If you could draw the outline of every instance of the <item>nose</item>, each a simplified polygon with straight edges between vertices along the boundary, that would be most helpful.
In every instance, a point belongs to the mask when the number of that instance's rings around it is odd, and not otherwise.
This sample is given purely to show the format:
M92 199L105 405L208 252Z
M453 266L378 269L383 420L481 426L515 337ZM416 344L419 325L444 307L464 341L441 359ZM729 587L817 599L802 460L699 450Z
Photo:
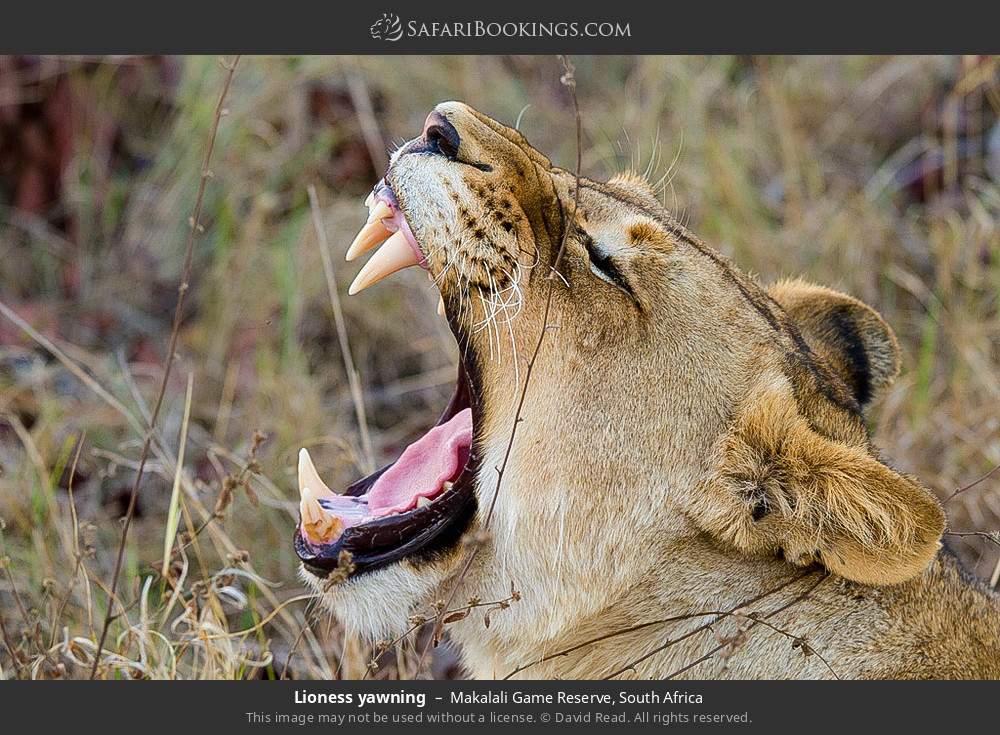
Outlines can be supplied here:
M422 138L431 149L449 158L457 158L460 144L460 136L454 125L435 109L428 116L425 121L422 133Z

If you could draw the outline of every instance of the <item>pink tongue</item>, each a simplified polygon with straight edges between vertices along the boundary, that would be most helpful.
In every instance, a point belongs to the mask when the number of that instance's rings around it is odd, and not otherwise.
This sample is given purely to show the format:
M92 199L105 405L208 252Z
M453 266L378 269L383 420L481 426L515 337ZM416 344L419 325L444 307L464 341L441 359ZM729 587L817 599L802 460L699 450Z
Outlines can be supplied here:
M368 509L376 517L407 511L415 507L418 497L435 497L440 491L443 483L453 479L465 463L472 440L472 422L471 409L466 408L445 423L435 427L417 441L407 447L398 460L377 479L368 493Z

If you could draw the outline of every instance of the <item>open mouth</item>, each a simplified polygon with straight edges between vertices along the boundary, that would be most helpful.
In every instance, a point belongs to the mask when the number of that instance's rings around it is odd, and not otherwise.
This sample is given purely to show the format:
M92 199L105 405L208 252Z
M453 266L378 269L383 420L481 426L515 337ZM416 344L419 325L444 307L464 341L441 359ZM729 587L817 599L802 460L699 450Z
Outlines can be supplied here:
M471 376L465 362L460 360L455 391L450 403L436 424L403 451L395 461L350 485L340 495L331 490L319 476L307 451L302 449L299 456L300 521L294 537L294 547L306 570L323 578L337 567L343 551L349 552L354 574L370 571L414 554L431 554L454 543L467 528L476 506L473 485L477 460L473 442L476 407ZM415 265L427 268L424 256L389 185L382 181L366 202L371 216L347 252L350 261L380 245L353 282L348 293L354 294L401 269Z

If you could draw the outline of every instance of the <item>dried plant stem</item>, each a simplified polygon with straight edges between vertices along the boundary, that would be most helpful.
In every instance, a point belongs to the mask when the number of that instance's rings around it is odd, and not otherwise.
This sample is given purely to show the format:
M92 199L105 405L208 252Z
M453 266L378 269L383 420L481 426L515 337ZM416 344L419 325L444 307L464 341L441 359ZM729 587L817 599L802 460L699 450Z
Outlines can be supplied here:
M19 653L16 648L8 632L2 611L0 611L0 636L2 636L4 644L7 650L19 678L22 671L22 664Z
M143 426L131 411L126 408L121 402L102 386L61 349L39 332L4 303L0 300L0 314L20 329L53 356L72 374L122 416L137 433L141 434L145 431Z
M761 601L813 573L809 571L794 576L779 585L751 598L743 601L726 611L702 611L677 615L646 622L623 628L586 640L580 643L545 656L516 668L502 678L506 681L519 673L537 665L556 658L563 657L582 649L603 641L650 627L694 619L699 617L714 616L722 617L732 615L743 608ZM715 620L684 635L684 638L709 629Z
M764 624L764 620L774 616L803 601L822 583L829 578L829 574L826 573L800 595L759 619L754 620L746 629L748 631L760 624ZM729 645L728 643L723 643L708 652L696 660L672 673L664 678L668 680L673 679L712 657Z
M668 640L653 650L612 673L604 679L611 679L635 668L638 664L660 653L670 647L697 634L710 629L718 619L705 625L700 626L677 638ZM824 573L820 578L800 595L783 605L758 619L754 620L746 630L750 630L763 620L774 616L805 599L821 583L829 577L829 573ZM800 575L758 596L731 609L726 615L731 615L743 607L753 604L801 579L806 575ZM669 679L674 678L710 658L730 644L726 643L714 648L704 655L664 678Z
M317 603L318 598L314 598L307 606L303 614L303 621L294 640L288 652L282 672L279 678L283 680L288 678L288 672L293 658L308 629L315 623L322 609Z
M83 556L80 551L79 544L79 532L74 493L74 484L80 455L86 437L85 432L78 440L68 479L67 489L70 505L73 547L74 568L64 596L57 608L53 618L50 635L49 649L55 645L58 629L58 624L68 603L77 582L79 570L83 562Z
M1 416L11 427L21 442L30 461L34 466L38 479L40 491L43 497L46 510L51 518L56 518L58 510L53 496L52 481L44 460L31 434L20 419L13 413L5 413Z
M944 502L946 504L960 494L972 489L991 477L1000 470L1000 465L995 466L985 474L976 480L955 490L952 494L947 497Z
M198 188L186 244L185 256L162 378L144 438L138 466L130 494L109 591L109 602L94 656L90 679L96 678L100 665L101 655L114 614L114 599L123 563L128 534L135 511L138 493L174 361L185 299L189 286L193 261L194 242L201 229L200 220L207 181L211 176L210 165L220 122L224 112L224 102L229 90L240 57L236 56L230 64L225 65L226 73L211 127L200 173Z
M318 197L314 186L309 184L308 193L312 217L334 316L339 343L357 420L365 463L365 473L369 474L374 471L374 460L366 414L364 399L364 393L351 349L342 307L338 292L334 268L329 245L322 219Z
M515 591L512 586L511 594L503 599L484 601L470 598L467 604L453 609L441 609L440 616L444 625L464 619L473 611L478 609L487 608L484 619L487 623L490 615L493 611L506 609L513 603L520 601L521 597L519 592ZM402 644L413 634L427 625L436 622L438 615L428 619L420 615L415 615L410 618L411 624L409 628L392 640L380 642L363 678L367 679L378 670L381 658L389 651ZM421 670L417 667L416 674Z
M956 537L968 537L981 538L992 544L1000 547L1000 531L984 532L986 531L954 531L946 530L944 535Z
M9 585L17 608L22 620L24 626L30 628L33 624L33 617L29 615L26 607L23 601L16 585L10 569L10 565L8 563L3 569Z
M791 640L795 643L801 644L805 642L804 638L797 635L766 621L762 616L756 618L752 618L753 624L748 626L747 630L759 624ZM834 678L840 680L841 678L834 669L827 659L814 648L809 646L808 651L809 655L815 655L823 663Z
M179 521L179 510L181 487L184 459L190 416L193 387L193 373L189 373L188 376L183 415L178 443L177 461L174 480L169 503L166 530L164 536L163 561L160 573L165 580L168 576L168 572L171 561L171 550L174 544Z
M300 595L294 596L285 600L279 604L265 616L257 620L253 626L237 631L206 634L200 636L199 640L204 641L238 639L262 631L265 626L273 619L281 614L284 608L298 602L306 600L311 601L317 597L314 593L310 592Z
M344 62L344 69L350 97L362 129L362 133L372 162L377 171L388 169L388 159L385 142L380 131L370 92L361 70L352 58Z

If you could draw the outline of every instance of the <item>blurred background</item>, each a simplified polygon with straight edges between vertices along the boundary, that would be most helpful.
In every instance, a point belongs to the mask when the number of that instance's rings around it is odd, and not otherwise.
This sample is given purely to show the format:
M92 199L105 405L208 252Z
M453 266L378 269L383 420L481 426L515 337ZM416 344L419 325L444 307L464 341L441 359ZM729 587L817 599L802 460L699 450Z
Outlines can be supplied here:
M241 58L218 130L176 356L127 543L115 610L96 675L107 678L456 677L462 673L445 642L420 666L426 632L373 647L353 639L312 601L297 576L291 537L297 516L295 452L306 445L332 487L345 486L369 467L396 456L444 407L454 382L454 341L434 315L437 294L413 271L343 303L346 331L363 390L371 450L362 442L307 192L312 184L342 296L356 269L341 257L368 213L361 202L384 169L390 147L416 134L435 103L458 98L519 129L557 164L574 168L573 106L556 57L395 57ZM900 337L904 374L871 413L871 426L888 462L916 476L948 503L952 545L973 573L995 586L1000 572L1000 470L1000 370L1000 59L983 57L574 57L583 128L583 174L600 178L628 168L647 173L679 219L761 281L800 275L857 296L878 309ZM88 677L104 619L124 515L163 367L201 166L226 72L218 58L0 58L0 623L0 677Z

